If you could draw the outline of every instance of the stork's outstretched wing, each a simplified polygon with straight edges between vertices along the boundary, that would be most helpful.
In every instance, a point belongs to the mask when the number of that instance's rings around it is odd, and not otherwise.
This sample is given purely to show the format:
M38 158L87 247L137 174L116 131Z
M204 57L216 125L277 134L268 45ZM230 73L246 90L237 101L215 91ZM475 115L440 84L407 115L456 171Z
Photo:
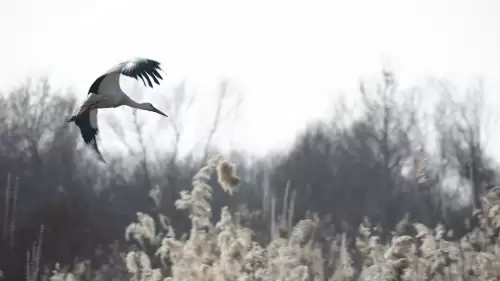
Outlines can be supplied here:
M97 143L96 137L98 133L97 113L97 109L93 109L88 111L83 114L76 116L74 120L75 123L79 128L83 139L86 144L91 146L96 153L99 158L102 162L106 163L102 155L99 150Z
M120 63L111 69L106 73L120 73L126 76L136 79L140 78L146 87L148 86L152 88L154 86L151 80L152 79L158 86L163 78L159 72L163 71L160 66L160 63L154 60L143 58L138 58L130 60Z

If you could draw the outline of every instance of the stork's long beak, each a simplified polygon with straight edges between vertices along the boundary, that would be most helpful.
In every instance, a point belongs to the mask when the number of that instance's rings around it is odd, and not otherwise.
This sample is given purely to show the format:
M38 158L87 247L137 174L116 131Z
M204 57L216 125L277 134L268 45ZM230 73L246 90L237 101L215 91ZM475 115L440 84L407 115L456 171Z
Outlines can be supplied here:
M153 108L153 111L163 116L167 117L169 116L156 108Z

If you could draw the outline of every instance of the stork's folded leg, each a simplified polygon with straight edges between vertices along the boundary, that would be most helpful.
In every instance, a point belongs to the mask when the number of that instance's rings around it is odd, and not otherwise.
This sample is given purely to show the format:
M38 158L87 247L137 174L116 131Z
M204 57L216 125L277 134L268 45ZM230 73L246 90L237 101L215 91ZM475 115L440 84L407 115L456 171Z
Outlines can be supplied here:
M91 106L84 107L83 106L77 114L71 117L68 121L68 123L73 121L78 117L84 114L93 109L93 108L92 104Z
M89 111L90 111L91 107L92 106L87 106L89 107L84 107L80 109L80 110L77 114L77 116L79 116L84 114Z

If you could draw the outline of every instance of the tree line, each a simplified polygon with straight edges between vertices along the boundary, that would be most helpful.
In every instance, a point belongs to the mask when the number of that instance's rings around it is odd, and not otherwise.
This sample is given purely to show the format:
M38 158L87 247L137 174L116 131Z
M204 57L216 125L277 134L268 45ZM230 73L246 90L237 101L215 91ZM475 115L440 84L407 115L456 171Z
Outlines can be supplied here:
M452 231L450 239L460 237L474 226L473 210L480 208L482 193L496 184L496 163L485 148L488 118L484 106L484 92L480 84L471 88L463 98L450 83L434 81L426 87L400 88L393 73L384 71L380 80L372 85L361 81L358 93L353 93L359 101L357 110L352 110L339 98L330 119L313 123L297 137L291 151L250 161L248 156L237 151L230 152L232 161L237 164L242 180L236 193L231 198L222 191L214 190L213 215L217 219L222 206L256 213L249 222L261 241L269 241L273 228L283 231L289 230L279 222L293 223L315 212L324 220L324 232L346 231L355 237L357 228L366 216L384 229L391 229L403 219L434 227L440 222ZM53 89L46 79L32 79L0 97L0 183L5 183L0 191L2 227L0 249L0 266L7 280L20 280L26 273L27 254L32 252L42 233L40 268L56 263L71 264L76 259L91 259L93 266L99 266L114 243L122 248L134 247L125 242L124 232L127 225L135 220L137 212L167 215L179 236L190 228L189 220L174 207L180 191L189 187L193 175L211 155L219 153L214 141L225 120L237 114L241 98L231 90L227 81L221 82L213 108L213 119L201 134L205 136L189 156L179 157L179 147L185 133L185 121L197 99L187 91L185 83L181 83L165 101L170 117L162 122L168 122L168 147L151 147L143 121L137 111L127 112L127 118L133 125L121 130L119 118L108 117L105 121L129 152L108 156L108 165L103 169L81 144L78 129L65 122L77 106L75 94ZM435 93L436 101L424 107L429 93Z

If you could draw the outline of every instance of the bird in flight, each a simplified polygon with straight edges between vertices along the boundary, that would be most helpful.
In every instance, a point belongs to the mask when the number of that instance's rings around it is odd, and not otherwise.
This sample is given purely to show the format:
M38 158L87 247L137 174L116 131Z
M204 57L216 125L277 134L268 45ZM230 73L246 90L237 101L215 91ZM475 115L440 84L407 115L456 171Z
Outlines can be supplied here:
M99 150L96 140L98 132L97 112L99 108L115 108L123 105L142 110L150 111L168 117L167 115L155 107L150 102L138 103L131 98L120 88L120 76L124 75L138 80L140 77L145 87L154 88L153 82L159 86L160 82L163 79L159 71L163 71L160 66L159 62L150 59L142 58L137 58L120 63L97 78L90 87L87 98L81 105L77 114L68 119L68 123L74 122L79 128L84 142L92 147L101 161L106 163Z

